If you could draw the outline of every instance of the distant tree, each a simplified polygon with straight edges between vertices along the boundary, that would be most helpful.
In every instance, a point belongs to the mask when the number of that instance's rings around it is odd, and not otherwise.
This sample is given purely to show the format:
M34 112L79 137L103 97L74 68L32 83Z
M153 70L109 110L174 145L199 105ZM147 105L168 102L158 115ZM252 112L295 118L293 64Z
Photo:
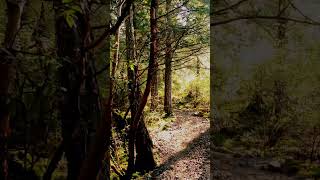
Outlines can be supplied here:
M166 32L167 32L166 37L166 42L165 66L165 80L164 78L165 84L164 103L164 110L167 116L169 116L171 115L173 111L172 110L172 60L173 52L171 43L172 35L172 24L171 15L169 14L167 14L166 19L166 25L167 29ZM171 0L166 0L166 12L168 13L170 12L171 4Z

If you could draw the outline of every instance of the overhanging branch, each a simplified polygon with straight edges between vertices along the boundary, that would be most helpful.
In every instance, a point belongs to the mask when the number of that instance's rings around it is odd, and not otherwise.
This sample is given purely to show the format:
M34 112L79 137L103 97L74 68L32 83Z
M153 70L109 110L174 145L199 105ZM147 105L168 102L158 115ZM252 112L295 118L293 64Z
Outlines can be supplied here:
M297 19L285 17L273 16L261 16L257 15L259 16L244 16L232 18L215 22L210 23L210 26L215 26L219 25L226 24L239 20L259 19L274 20L282 20L294 22L299 23L311 25L315 25L320 26L320 23L318 22L313 21L309 21Z
M126 17L127 17L129 10L130 7L133 2L133 0L127 0L126 3L126 5L124 9L118 19L115 25L109 29L109 28L105 30L99 38L95 41L84 48L86 51L96 47L97 46L101 44L106 37L110 35L115 34L117 30L120 26Z

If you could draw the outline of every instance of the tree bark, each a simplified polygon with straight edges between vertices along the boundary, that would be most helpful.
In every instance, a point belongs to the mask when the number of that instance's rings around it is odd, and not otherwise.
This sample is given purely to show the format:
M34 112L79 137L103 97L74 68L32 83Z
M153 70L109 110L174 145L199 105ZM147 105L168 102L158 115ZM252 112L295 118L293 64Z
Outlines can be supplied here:
M151 34L150 53L149 66L148 70L146 86L143 95L140 99L139 104L137 107L131 122L129 134L129 163L127 171L127 176L130 178L134 170L144 171L148 171L154 168L156 164L153 157L152 150L152 143L150 137L148 136L148 132L143 121L141 117L142 117L143 111L148 99L151 89L151 85L155 76L156 65L157 59L157 24L156 13L158 6L158 0L152 0L150 10L150 28ZM137 154L136 167L134 164L134 155L135 145L136 143Z
M150 108L152 111L156 110L158 103L158 82L159 84L158 77L159 76L158 69L158 65L156 62L155 67L154 76L155 76L152 81L151 88L151 104Z
M80 52L81 47L82 43L81 32L83 33L83 29L78 28L74 27L70 27L63 16L59 16L56 20L57 43L58 49L58 55L61 59L62 66L59 70L59 78L61 90L60 114L61 118L62 126L62 136L65 143L65 150L66 156L68 163L68 180L75 180L78 176L81 164L84 157L84 149L82 146L81 138L79 137L72 140L72 133L76 130L74 129L80 128L80 96L82 68L82 56ZM72 18L76 22L76 18Z
M117 67L119 60L119 56L120 40L121 24L116 31L115 36L115 41L114 46L115 52L114 52L112 61L111 66L111 75L109 71L107 71L108 86L107 84L109 90L109 94L106 107L110 109L110 113L108 110L105 116L106 119L110 119L110 124L113 117L112 111L113 107L113 98L115 79L115 75ZM111 155L110 152L110 148L112 136L112 132L111 125L108 125L107 133L108 137L108 144L105 154L103 167L101 168L101 172L98 179L104 180L106 179L110 179L110 167L111 169L110 160ZM120 16L122 12L123 1L119 1L118 8L118 16Z
M135 143L136 151L135 170L139 172L146 172L150 171L154 169L156 165L153 154L152 147L153 149L153 144L151 138L147 129L145 125L144 119L142 114L141 118L136 134L136 139Z
M0 179L7 180L9 175L8 168L8 148L7 150L8 143L8 139L11 133L10 126L10 114L8 105L9 101L9 90L10 82L12 78L12 66L14 55L10 51L13 46L18 32L20 28L21 22L21 18L26 1L22 0L23 1L12 1L6 0L7 8L7 22L5 36L4 45L4 49L0 49Z
M56 1L55 5L59 7L56 13L56 32L58 55L62 65L59 70L60 92L60 113L62 125L62 136L65 143L65 152L68 163L68 180L73 180L78 179L82 163L85 159L88 146L94 133L94 125L100 118L100 107L98 95L97 81L94 76L94 65L89 52L83 50L91 41L91 32L89 22L89 18L85 8L83 12L77 12L70 16L73 22L71 26L64 16L61 16L59 11L63 9L64 4ZM72 137L75 131L80 131L76 137Z
M87 156L82 165L80 173L78 180L101 179L106 180L110 179L110 151L111 137L112 135L111 130L112 108L112 97L113 81L111 73L110 66L113 62L111 62L110 51L110 34L111 30L109 27L106 31L106 39L104 44L105 50L104 49L106 61L107 66L109 66L106 70L105 76L107 80L106 87L108 95L106 99L102 100L103 101L102 112L102 118L97 120L96 132L93 141L90 145L89 152L88 150ZM106 4L106 11L109 12L110 10L110 1L106 1L105 6ZM106 21L109 22L110 20L110 15L106 15ZM90 46L89 43L85 46L85 50L89 50L86 47ZM104 38L99 40L100 44Z
M134 15L133 10L133 6L132 4L129 11L129 15L126 21L126 47L127 47L126 51L128 78L129 100L130 107L131 117L135 116L138 104L137 99L137 82L136 75L137 69L135 49L134 34L134 30L133 21ZM134 171L134 165L135 155L134 157L135 152L134 145L134 141L129 141L128 165L127 170L128 174L129 174ZM132 122L131 120L131 126L132 124L133 120Z
M110 174L110 152L109 147L111 143L111 128L112 108L111 104L112 100L112 93L111 89L113 89L112 80L110 76L110 71L107 70L107 77L109 84L108 83L109 89L109 96L107 102L104 103L104 112L103 119L97 127L97 131L94 143L91 145L89 155L83 165L79 179L82 180L95 179L99 169L102 165L101 160L106 156L107 161L107 165L106 170L107 168L107 173L106 177L109 178ZM106 63L110 62L110 55L109 57L110 46L109 41L110 43L110 35L117 30L126 16L128 10L133 2L133 0L126 0L126 6L122 12L122 13L118 19L116 24L112 27L107 29L100 38L99 38L94 42L86 46L85 50L91 49L99 44L107 37L106 45L107 49L107 58L109 61ZM106 5L109 11L110 9L110 1L107 1ZM110 16L107 16L107 22L111 21L110 20Z
M171 18L169 13L166 18L167 24L167 28L166 45L165 64L165 81L164 106L164 110L166 114L166 116L171 116L172 114L172 63L171 65L172 60L172 56L173 52L172 53L171 38L172 34L171 23ZM166 12L169 12L170 10L171 4L171 0L166 0Z
M110 132L111 126L111 109L112 108L108 107L108 103L105 103L104 110L105 108L105 110L102 121L100 121L97 131L95 139L90 149L89 155L88 157L83 164L79 178L79 180L97 179L96 178L98 172L102 165L102 160L105 159L107 160L107 167L103 168L107 171L104 171L106 179L110 179L110 165L108 161L110 160L110 156L109 147L111 143L111 130Z
M44 174L42 179L45 180L51 180L52 175L58 164L62 157L64 150L64 143L62 142L58 147L54 155L49 164L45 173Z
M151 82L151 105L150 109L153 111L156 110L158 103L158 86L159 82L158 63L156 60L154 63L154 70L153 72L154 76ZM158 30L156 21L158 10L158 2L153 3L156 5L151 5L151 8L153 12L150 11L150 16L151 20L149 21L155 21L155 23L153 24L151 24L151 26L155 26L150 28L154 28L156 35ZM150 3L152 4L152 2Z

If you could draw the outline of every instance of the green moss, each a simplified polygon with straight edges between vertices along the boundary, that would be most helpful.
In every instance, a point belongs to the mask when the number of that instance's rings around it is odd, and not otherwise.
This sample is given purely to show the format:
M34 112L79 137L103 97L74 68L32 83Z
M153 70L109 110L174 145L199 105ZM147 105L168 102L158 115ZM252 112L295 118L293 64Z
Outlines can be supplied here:
M232 149L234 146L234 140L232 139L227 139L223 142L223 146L228 149Z

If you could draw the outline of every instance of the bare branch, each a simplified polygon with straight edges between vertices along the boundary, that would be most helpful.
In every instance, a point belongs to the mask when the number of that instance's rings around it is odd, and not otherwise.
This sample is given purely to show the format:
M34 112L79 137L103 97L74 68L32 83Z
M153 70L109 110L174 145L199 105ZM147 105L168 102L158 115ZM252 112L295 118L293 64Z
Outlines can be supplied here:
M236 3L225 8L212 12L212 14L219 14L223 12L224 11L235 8L236 7L237 7L247 1L249 0L241 0Z
M88 50L89 50L96 47L97 46L101 44L106 37L112 34L115 34L117 30L120 26L126 17L127 17L128 13L130 7L133 2L133 0L127 0L126 3L126 5L123 11L119 17L115 25L109 29L106 29L102 35L95 41L83 49Z
M210 26L215 26L219 25L226 24L239 20L259 19L274 20L282 20L294 22L299 23L311 25L315 25L319 26L320 24L319 22L302 20L291 18L286 17L272 16L262 16L256 15L254 16L245 16L232 18L225 20L210 23Z

